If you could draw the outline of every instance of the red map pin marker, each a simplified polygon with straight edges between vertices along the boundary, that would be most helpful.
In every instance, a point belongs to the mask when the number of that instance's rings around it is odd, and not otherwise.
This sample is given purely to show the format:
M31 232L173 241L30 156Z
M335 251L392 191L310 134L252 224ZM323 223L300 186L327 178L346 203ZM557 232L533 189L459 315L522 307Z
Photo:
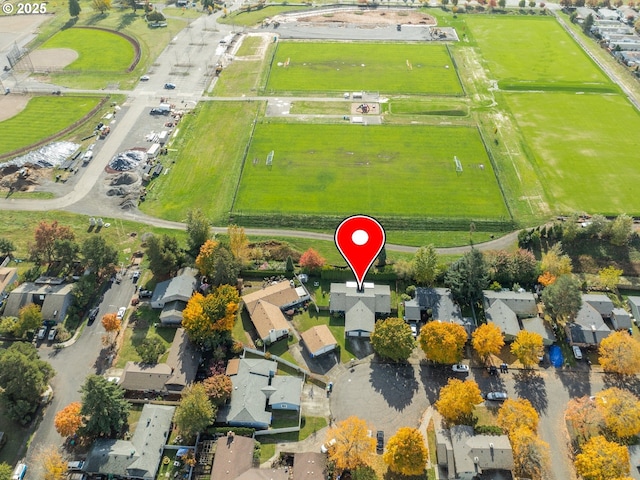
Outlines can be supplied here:
M342 221L336 230L334 239L337 247L340 252L345 259L355 275L358 285L358 290L362 291L365 276L368 271L385 244L385 231L378 221L368 216L362 215L354 215Z

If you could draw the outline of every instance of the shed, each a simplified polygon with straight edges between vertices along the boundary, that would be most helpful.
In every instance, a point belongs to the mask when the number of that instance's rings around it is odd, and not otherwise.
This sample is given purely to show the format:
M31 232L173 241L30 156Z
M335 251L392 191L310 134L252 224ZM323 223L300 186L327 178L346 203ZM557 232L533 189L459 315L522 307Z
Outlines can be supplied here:
M327 325L324 324L315 326L301 334L301 337L306 348L311 358L314 358L332 351L337 347L337 342Z
M612 312L611 319L612 324L615 330L619 330L631 328L632 324L630 315L627 311L621 308L614 308Z

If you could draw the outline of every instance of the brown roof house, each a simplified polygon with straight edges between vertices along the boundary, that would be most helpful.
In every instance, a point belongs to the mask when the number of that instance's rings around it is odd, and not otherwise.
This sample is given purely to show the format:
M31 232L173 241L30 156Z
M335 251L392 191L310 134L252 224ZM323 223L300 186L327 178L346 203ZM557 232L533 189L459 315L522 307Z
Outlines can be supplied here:
M327 466L327 455L319 452L305 452L303 453L295 453L294 457L293 474L293 480L323 480L328 478L325 471Z
M315 326L301 334L301 337L306 348L311 358L314 358L335 350L337 346L337 342L327 325L324 324Z
M437 459L440 466L446 467L449 479L473 480L479 478L489 478L493 480L509 480L513 478L512 473L514 466L513 451L507 435L474 435L473 427L462 425L458 425L448 429L440 429L436 430Z
M293 283L288 281L282 281L243 296L242 299L260 339L267 344L269 344L289 335L290 325L282 312L296 307L311 299L304 287L294 287Z
M178 328L168 355L167 362L152 365L135 362L127 362L119 383L125 390L161 394L179 393L188 385L192 383L195 379L200 359L200 355L188 338L186 331L182 328Z
M210 479L213 480L289 480L288 472L284 468L280 469L271 468L260 469L254 457L255 439L240 436L229 433L226 437L221 437L217 440L215 454Z
M343 313L345 317L345 337L369 337L374 330L376 318L382 318L387 316L391 313L390 290L389 285L377 285L365 282L363 291L358 291L357 282L348 282L344 283L332 283L330 289L330 313Z

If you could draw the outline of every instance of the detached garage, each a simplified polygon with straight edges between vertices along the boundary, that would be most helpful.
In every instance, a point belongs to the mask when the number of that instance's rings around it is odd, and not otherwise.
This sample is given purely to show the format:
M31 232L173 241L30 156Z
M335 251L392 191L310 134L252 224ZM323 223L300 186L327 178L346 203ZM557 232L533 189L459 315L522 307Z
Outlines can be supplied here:
M301 334L302 339L307 350L311 358L317 357L332 351L336 349L337 343L328 326L323 324L314 327Z

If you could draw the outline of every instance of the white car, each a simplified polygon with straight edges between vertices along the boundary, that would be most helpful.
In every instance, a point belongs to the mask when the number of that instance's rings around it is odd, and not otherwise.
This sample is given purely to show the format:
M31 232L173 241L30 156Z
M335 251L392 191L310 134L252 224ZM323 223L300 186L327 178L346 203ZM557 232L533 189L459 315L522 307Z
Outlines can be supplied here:
M37 335L38 340L44 340L46 336L47 331L47 327L45 326L43 326L38 330Z
M126 310L126 307L122 307L118 310L117 315L117 319L121 320L124 318Z
M328 442L324 444L322 444L320 448L322 454L323 453L328 453L329 449L336 444L336 439L334 438Z
M495 401L504 401L508 398L508 394L505 392L490 392L486 394L486 400Z
M457 365L453 365L452 368L453 372L460 373L468 373L469 371L469 366L464 364L455 364Z
M57 330L56 327L54 327L49 331L48 340L51 341L55 340L57 334Z
M411 323L410 326L412 334L414 338L417 337L418 333L417 326L415 323Z
M140 80L143 81L147 81L151 78L147 75L144 75L140 77Z
M575 345L573 347L572 345L573 354L576 360L581 360L583 357L583 355L581 350L579 346Z

